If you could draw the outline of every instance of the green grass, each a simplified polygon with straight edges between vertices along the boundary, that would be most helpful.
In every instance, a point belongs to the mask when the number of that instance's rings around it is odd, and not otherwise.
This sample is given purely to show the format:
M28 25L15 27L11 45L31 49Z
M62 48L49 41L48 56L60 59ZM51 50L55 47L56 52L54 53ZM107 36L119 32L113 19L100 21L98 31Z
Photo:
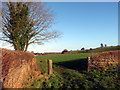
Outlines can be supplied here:
M47 59L42 57L41 58L38 56L36 56L36 62L38 66L39 67L42 74L47 74L48 72L48 66Z
M24 88L37 88L41 85L39 84L43 84L41 83L46 79L44 78L39 78L41 79L35 80Z
M62 72L54 72L54 74L50 76L49 80L43 83L40 87L41 88L52 88L50 89L59 88L65 88L63 89L72 88L77 88L81 89L81 90L90 88L99 89L119 89L120 85L120 84L119 80L115 79L120 75L117 74L120 74L116 72L112 72L96 71L86 72L80 73L76 71L72 70L70 70L64 69L66 70L62 70Z
M47 69L44 67L48 66L44 63L46 63L46 60L50 60L50 58L53 62L53 69L61 67L75 69L75 68L71 68L75 66L76 68L77 69L78 68L79 70L80 65L83 66L84 64L87 64L86 60L88 56L92 55L94 53L85 53L83 54L67 54L53 55L41 55L36 57L37 59L38 64L42 70L42 72L47 72ZM83 65L81 65L82 62ZM86 65L84 66L88 67ZM80 67L83 68L85 67Z
M86 53L82 54L65 54L51 55L41 55L36 57L42 60L46 58L46 59L50 59L53 60L54 64L55 63L61 62L74 60L86 58L90 55L94 54L92 53Z
M89 55L93 54L95 53L83 53L79 54L70 54L52 55L46 55L36 56L37 60L37 62L43 73L46 73L47 71L47 61L48 59L52 59L53 61L53 68L54 72L53 75L51 75L49 79L44 81L44 79L35 81L29 86L36 88L36 86L40 88L78 88L82 89L93 88L97 88L102 89L111 88L115 89L113 88L119 89L120 85L120 81L116 78L118 78L120 73L118 72L114 72L96 71L95 70L93 71L87 72L87 71L83 69L88 66L86 66L86 63L87 65L86 60ZM40 85L38 84L41 83Z

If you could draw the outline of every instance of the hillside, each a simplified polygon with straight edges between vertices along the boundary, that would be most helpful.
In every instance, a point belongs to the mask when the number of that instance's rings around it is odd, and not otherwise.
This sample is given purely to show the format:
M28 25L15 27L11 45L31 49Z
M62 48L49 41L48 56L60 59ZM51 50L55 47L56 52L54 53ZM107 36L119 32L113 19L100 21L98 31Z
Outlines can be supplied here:
M109 47L97 48L90 50L91 49L84 50L80 50L70 51L66 53L74 53L72 54L77 53L95 53L107 51L116 50L120 50L120 46L113 46Z
M94 52L94 53L107 51L118 50L120 50L120 46L111 46L113 47L109 47L97 48L92 50L89 52Z

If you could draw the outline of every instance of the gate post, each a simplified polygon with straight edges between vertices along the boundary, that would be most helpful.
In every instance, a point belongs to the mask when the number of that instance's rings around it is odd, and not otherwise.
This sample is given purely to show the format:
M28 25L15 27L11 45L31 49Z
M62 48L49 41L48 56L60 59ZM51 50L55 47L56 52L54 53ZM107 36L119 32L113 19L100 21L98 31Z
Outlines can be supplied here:
M86 58L88 59L88 71L90 71L90 66L91 64L90 57Z
M53 72L52 67L52 60L48 60L48 73L50 76Z

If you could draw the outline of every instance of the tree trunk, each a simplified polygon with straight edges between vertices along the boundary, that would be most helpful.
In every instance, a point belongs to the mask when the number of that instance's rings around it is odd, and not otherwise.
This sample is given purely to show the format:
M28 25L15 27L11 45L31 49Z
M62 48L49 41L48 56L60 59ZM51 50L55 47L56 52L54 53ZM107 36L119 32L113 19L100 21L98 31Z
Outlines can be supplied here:
M28 44L27 43L24 51L26 52L28 48Z

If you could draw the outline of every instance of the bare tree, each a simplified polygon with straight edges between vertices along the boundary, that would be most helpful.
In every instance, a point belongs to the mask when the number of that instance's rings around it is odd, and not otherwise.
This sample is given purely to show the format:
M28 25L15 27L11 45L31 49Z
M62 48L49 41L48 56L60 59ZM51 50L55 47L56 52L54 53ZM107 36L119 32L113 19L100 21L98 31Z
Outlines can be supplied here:
M51 9L47 9L44 5L43 3L39 2L7 2L8 3L3 3L2 18L3 19L2 22L3 26L2 31L3 29L3 35L1 39L2 40L8 42L13 45L15 50L27 51L28 46L31 44L40 44L40 45L44 43L44 41L48 41L50 39L56 38L61 34L57 31L49 31L49 29L54 22L54 17L52 13Z

